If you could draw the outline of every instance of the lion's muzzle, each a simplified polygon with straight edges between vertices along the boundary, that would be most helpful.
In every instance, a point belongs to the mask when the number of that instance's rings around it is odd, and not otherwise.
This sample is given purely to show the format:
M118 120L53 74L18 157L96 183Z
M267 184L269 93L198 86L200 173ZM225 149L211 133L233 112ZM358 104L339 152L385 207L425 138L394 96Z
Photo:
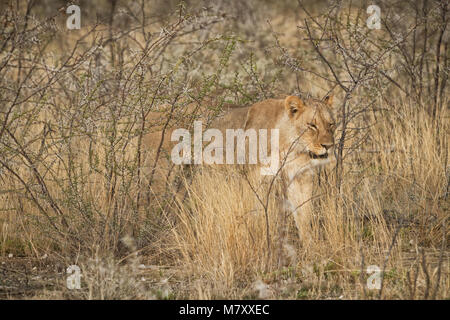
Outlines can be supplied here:
M310 151L309 152L309 157L312 159L326 159L328 158L328 154L327 152L321 155L318 155Z

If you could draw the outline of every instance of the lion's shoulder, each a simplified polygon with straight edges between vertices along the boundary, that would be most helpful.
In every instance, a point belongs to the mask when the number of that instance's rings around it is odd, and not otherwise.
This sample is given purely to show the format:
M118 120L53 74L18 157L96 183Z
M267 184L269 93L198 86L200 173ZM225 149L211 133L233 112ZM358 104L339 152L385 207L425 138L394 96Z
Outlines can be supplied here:
M247 116L250 106L243 106L231 105L223 108L222 113L212 122L210 127L218 129L225 131L227 129L237 129L244 128Z
M220 116L216 118L211 125L211 127L221 129L236 129L240 128L245 129L273 128L279 118L283 115L284 101L283 99L267 99L248 106L243 106L231 105L224 107Z
M263 101L256 103L250 107L246 118L245 125L245 129L253 128L254 129L264 128L269 129L274 127L277 123L280 118L283 114L284 106L284 99L268 99Z

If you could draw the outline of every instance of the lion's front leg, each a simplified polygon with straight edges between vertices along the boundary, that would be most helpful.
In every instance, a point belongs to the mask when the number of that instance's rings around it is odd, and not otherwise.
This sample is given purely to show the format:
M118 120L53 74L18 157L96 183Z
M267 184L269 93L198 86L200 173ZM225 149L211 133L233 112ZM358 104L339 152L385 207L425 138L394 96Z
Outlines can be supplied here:
M312 234L311 222L312 210L312 177L308 174L302 176L293 178L286 186L286 196L290 206L290 209L293 214L300 238L303 246L307 247L311 244Z

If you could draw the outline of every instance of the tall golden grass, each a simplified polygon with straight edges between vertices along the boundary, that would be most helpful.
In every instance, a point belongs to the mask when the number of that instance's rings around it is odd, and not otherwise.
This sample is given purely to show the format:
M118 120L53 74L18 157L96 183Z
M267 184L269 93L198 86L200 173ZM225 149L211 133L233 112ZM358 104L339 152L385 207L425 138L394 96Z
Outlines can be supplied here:
M428 296L440 281L434 297L446 298L449 290L449 273L448 255L439 261L440 244L443 237L448 237L448 229L445 225L448 213L444 197L446 185L446 163L448 123L444 116L435 121L425 112L413 113L408 106L399 104L390 114L389 121L380 122L370 130L379 146L364 145L348 159L345 178L341 190L336 190L332 165L321 172L314 202L313 236L312 247L305 251L298 242L292 217L284 212L279 200L272 194L266 222L264 211L255 194L238 170L231 174L213 169L201 171L187 187L188 200L178 206L179 224L173 229L169 247L179 252L177 260L185 276L202 280L202 288L209 288L209 296L202 290L190 297L200 298L235 297L254 297L257 291L254 287L258 280L267 284L268 297L347 298L377 297L379 293L368 290L366 286L366 266L376 265L385 270L382 298L422 298L428 289ZM408 291L408 278L418 265L427 268L418 271L415 293ZM422 266L421 246L429 247L427 263ZM270 249L266 243L267 222L271 236ZM441 280L436 279L439 262L442 269ZM266 195L264 183L258 193L261 198ZM430 274L430 284L426 280L426 273ZM289 291L289 287L295 287L294 292Z
M275 95L291 94L300 88L317 96L328 92L328 82L285 65L280 67L270 59L292 62L289 50L301 61L311 61L311 71L326 74L326 66L318 62L315 51L292 39L297 35L297 11L255 10L234 24L216 23L215 13L198 35L186 28L196 19L176 23L185 11L181 10L163 21L129 33L129 39L111 26L91 35L79 50L110 33L121 36L113 45L107 41L98 54L103 59L85 58L88 63L50 85L49 93L17 106L8 125L11 135L0 136L0 160L10 167L0 166L0 258L6 261L9 254L27 259L48 255L59 269L74 264L81 265L83 274L83 291L69 293L61 276L55 289L62 297L96 299L121 298L236 298L315 299L321 298L448 299L450 290L448 237L449 135L448 93L434 117L428 107L395 89L390 91L381 86L381 96L393 97L389 104L377 100L378 111L364 110L365 122L355 116L346 129L368 126L350 133L345 141L343 167L338 173L333 163L321 169L315 179L312 246L302 247L291 215L286 211L279 181L269 190L270 181L262 180L252 171L247 177L239 168L194 168L194 175L182 175L174 168L177 186L164 184L163 192L150 183L156 150L143 148L142 138L161 127L161 123L145 124L143 114L172 103L187 114L184 100L192 102L217 92L217 100L249 103ZM277 45L287 48L281 57L267 57L264 48L273 43L272 31L285 30ZM367 285L369 265L377 265L383 274L382 290L371 290ZM234 53L239 37L230 36L236 29L257 42L243 45L243 52ZM43 55L39 70L32 74L32 82L48 76L42 66L52 59ZM98 62L106 78L96 79L89 71ZM170 26L172 34L187 32L174 43L170 33L159 33L162 26ZM71 36L60 43L60 56L74 43ZM123 72L121 81L109 82L118 69ZM145 40L154 44L155 52L144 51ZM18 70L11 68L5 74L14 81ZM108 61L113 52L123 64ZM270 28L265 24L268 16L274 20ZM41 51L29 49L28 58ZM266 208L260 204L267 196L269 200ZM166 161L167 153L161 152L161 161ZM157 71L152 70L159 62L163 67ZM36 292L38 298L49 293ZM150 30L154 37L145 38ZM342 65L339 73L347 74ZM258 21L257 27L247 21ZM52 42L49 49L58 50ZM364 101L363 91L358 101Z

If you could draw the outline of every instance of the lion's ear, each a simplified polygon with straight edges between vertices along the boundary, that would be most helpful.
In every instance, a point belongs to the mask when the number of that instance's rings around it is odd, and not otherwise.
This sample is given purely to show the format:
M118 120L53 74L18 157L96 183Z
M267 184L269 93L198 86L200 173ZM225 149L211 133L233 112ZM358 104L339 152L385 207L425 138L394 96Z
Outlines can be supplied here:
M304 105L300 98L299 98L296 96L287 96L284 103L285 104L285 108L291 118L294 114L303 112L304 106Z
M329 107L333 107L333 102L334 96L332 95L328 95L330 96L325 97L324 101Z

